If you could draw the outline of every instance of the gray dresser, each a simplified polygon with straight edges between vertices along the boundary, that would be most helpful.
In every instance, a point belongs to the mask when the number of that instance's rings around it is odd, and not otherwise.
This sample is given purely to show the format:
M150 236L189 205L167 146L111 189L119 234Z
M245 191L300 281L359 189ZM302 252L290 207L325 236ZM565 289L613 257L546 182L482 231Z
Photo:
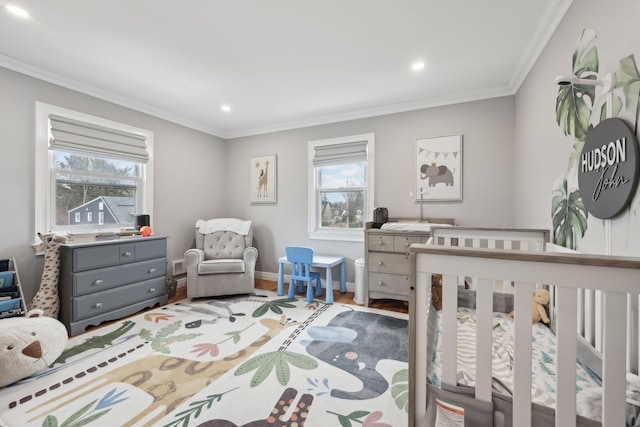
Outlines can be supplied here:
M59 320L67 327L70 337L84 332L86 327L92 325L96 326L105 321L114 320L133 314L145 308L166 304L168 300L166 278L166 236L151 236L138 238L116 239L98 242L70 243L61 246L60 258L61 262L59 283L60 309Z
M427 231L389 231L372 228L372 223L365 223L365 306L369 304L369 299L391 299L409 301L409 286L410 266L409 249L410 245L416 243L421 244L426 243L431 234ZM429 219L423 221L449 224L454 224L454 220L449 218ZM418 222L417 220L403 219L392 219L391 222L400 221Z

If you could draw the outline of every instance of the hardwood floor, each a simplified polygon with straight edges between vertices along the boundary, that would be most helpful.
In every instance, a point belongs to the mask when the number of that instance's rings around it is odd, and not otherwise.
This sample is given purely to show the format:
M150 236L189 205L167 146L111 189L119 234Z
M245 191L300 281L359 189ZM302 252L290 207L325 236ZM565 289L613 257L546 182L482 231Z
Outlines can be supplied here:
M397 312L408 313L408 304L407 302L388 299L377 299L370 301L369 307ZM357 305L353 300L354 296L354 292L348 292L342 293L334 290L334 303L350 304ZM255 279L255 288L258 289L267 290L275 292L277 291L277 282L267 280ZM175 302L187 298L186 289L187 288L183 287L177 289L175 296L169 299L169 303ZM323 297L317 297L318 300L324 301L326 297L322 296ZM299 296L303 296L301 293Z

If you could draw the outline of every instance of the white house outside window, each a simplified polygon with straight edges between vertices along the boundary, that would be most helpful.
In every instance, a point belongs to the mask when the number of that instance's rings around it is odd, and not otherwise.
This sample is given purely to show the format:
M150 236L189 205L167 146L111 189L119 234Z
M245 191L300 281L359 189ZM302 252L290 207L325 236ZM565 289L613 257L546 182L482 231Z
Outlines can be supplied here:
M368 220L373 208L373 167L374 133L346 137L315 141L310 141L308 146L309 168L308 230L311 238L324 239L362 241L364 224Z
M153 191L152 175L153 161L153 132L38 102L36 108L36 232L55 232L59 234L100 230L117 230L134 225L134 215L141 213L151 214ZM98 224L93 224L93 216L98 213Z

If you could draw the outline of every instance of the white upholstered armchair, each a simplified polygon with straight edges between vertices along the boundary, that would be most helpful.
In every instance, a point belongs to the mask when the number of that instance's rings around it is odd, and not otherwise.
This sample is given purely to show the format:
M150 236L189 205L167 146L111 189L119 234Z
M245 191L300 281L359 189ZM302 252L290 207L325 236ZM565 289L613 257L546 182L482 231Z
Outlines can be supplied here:
M191 298L252 293L254 289L255 266L258 254L257 248L252 247L253 231L252 221L247 221L231 218L222 218L205 221L199 220L196 225L195 236L195 249L186 250L184 257L187 271L187 296Z

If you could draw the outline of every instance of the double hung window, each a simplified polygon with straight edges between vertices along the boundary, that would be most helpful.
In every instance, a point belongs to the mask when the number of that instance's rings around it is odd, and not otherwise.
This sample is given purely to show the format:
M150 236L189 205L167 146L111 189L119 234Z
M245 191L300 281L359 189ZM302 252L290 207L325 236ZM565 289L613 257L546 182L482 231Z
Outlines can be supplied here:
M369 216L373 209L373 166L374 134L364 134L316 141L310 141L308 150L309 160L309 207L308 230L311 238L362 241L363 235L364 223L369 220Z
M140 213L151 214L152 202L152 168L153 136L152 132L42 103L36 104L36 231L66 233L104 231L133 227L135 215Z

